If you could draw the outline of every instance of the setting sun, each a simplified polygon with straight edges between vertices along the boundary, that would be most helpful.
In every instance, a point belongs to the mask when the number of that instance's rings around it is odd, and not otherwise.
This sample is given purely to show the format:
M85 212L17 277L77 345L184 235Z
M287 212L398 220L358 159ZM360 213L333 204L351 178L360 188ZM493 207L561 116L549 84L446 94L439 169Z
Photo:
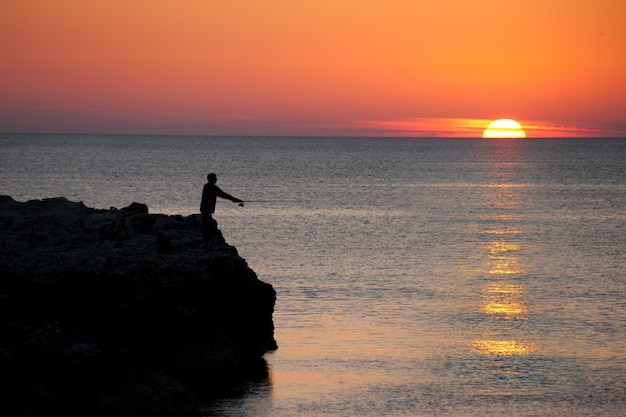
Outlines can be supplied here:
M483 134L483 138L525 138L526 134L519 123L514 120L510 119L498 119L489 124L489 126L484 130Z

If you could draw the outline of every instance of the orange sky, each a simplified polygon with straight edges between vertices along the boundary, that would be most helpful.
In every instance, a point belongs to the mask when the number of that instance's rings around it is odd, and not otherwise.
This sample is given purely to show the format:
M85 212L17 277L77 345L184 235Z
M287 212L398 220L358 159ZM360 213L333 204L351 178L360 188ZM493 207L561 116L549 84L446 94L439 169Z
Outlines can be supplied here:
M0 7L0 132L60 132L235 135L480 136L491 119L511 118L520 122L530 137L561 136L626 136L626 0L304 0L3 0Z

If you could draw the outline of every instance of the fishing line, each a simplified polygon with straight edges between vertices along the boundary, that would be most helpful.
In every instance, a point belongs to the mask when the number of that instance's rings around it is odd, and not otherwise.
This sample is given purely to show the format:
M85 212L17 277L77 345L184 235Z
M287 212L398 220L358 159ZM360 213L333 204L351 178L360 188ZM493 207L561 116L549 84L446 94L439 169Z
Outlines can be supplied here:
M276 203L289 202L306 202L306 200L244 200L244 203L271 203L278 202Z

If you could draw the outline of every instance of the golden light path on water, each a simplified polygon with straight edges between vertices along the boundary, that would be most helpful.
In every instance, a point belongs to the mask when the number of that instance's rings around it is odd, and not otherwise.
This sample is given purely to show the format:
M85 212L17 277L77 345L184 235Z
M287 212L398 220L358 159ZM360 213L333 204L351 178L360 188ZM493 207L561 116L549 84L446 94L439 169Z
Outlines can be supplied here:
M485 290L483 290L483 301L482 311L486 314L509 319L516 318L520 318L524 312L526 307L521 299L522 295L522 291L520 286L516 284L510 284L498 282L492 284Z
M535 350L531 345L512 340L479 340L472 343L475 351L487 356L502 356L525 355L533 354Z
M485 193L485 205L491 209L490 213L478 217L491 226L478 231L481 235L494 237L485 244L486 261L485 274L491 281L481 291L481 299L480 312L496 324L500 319L510 322L527 319L528 307L524 300L526 289L519 277L525 273L522 255L525 248L523 237L525 232L519 225L522 217L514 211L523 205L520 189L524 187L514 183L514 178L507 177L503 178L497 173L497 180L487 186ZM524 356L537 353L537 349L533 344L520 339L520 333L512 331L508 334L487 334L484 339L474 340L471 344L472 350L477 354L489 357L496 356ZM496 161L494 165L494 171L504 168L512 176L514 172ZM499 336L492 339L488 336Z

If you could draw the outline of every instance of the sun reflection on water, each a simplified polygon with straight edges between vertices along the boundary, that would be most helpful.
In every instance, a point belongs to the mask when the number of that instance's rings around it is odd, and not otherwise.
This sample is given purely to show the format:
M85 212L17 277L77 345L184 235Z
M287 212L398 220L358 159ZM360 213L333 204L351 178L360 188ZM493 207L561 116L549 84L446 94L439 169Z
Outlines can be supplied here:
M519 229L515 228L489 228L491 229L486 229L479 232L480 234L491 235L516 235L524 233Z
M483 302L481 311L489 316L505 318L506 319L522 318L526 308L524 303L521 298L522 296L522 289L521 285L500 282L493 283L485 290L483 290Z
M520 214L506 213L499 213L497 214L484 214L479 216L480 221L481 220L492 221L518 221L523 219L523 216L519 215Z
M494 275L516 275L524 273L523 269L516 268L518 264L518 261L513 259L501 259L493 261L492 268L489 270L489 274Z
M524 270L518 267L520 263L517 257L513 256L520 248L518 244L505 241L494 241L489 243L487 249L491 262L491 266L489 272L490 275L512 275L523 274Z
M514 340L478 340L473 342L472 346L474 351L480 354L488 356L526 356L535 352L535 347L531 344L526 343Z
M479 309L486 319L485 323L487 327L470 342L472 351L476 354L488 357L516 357L536 354L537 349L532 342L528 342L518 321L528 319L528 307L525 301L526 290L523 279L525 272L523 254L527 246L523 239L525 232L520 221L524 220L524 216L518 212L524 204L520 187L507 181L489 185L485 194L484 212L479 216L481 221L486 223L483 227L477 233L490 239L484 243L485 262L484 277L488 277L490 282L480 290L481 303ZM503 179L496 162L494 176L499 182ZM515 173L510 171L510 181L514 180Z
M518 244L510 242L502 241L495 241L490 243L488 250L491 255L495 255L504 253L508 252L519 251L520 248Z
M509 303L503 302L497 302L493 301L486 303L483 307L483 311L487 314L503 316L507 318L518 316L522 314L524 310L522 303L510 302Z

